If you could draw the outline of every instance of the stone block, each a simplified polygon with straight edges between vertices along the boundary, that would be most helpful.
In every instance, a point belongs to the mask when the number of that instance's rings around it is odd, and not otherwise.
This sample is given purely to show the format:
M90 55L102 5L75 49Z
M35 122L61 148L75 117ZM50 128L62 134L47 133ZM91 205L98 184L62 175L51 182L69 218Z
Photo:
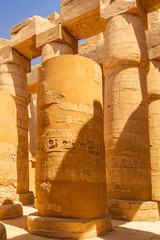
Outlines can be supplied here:
M8 45L2 48L0 48L0 64L11 63L17 64L20 65L28 72L31 70L30 64L30 60L26 58L20 54L14 49Z
M100 14L101 20L102 22L110 19L111 17L125 13L132 13L141 16L145 27L147 30L147 15L145 10L140 0L129 0L131 1L123 0L100 0Z
M66 43L73 49L73 53L76 54L78 53L78 42L75 38L70 35L62 28L61 24L57 24L57 25L39 34L37 34L36 39L36 47L38 48L43 46L48 43L53 42L59 42Z
M23 205L27 205L34 204L34 196L33 192L29 192L27 193L23 193L17 194L16 198L17 196L17 201L22 203Z
M49 20L38 16L33 16L33 17L22 22L18 24L10 29L11 37L11 46L24 56L30 60L37 57L41 55L41 48L37 48L36 45L36 35L52 27L53 25Z
M28 218L28 226L29 232L33 234L38 235L45 237L65 239L84 239L93 238L99 236L104 235L111 231L112 228L111 223L109 218L91 219L67 219L59 218L43 217L39 216L35 213L36 214L29 215Z
M151 12L159 8L160 8L160 1L158 0L142 0L142 2L144 6L147 11L147 12Z
M93 1L87 0L62 0L61 3L61 14L60 14L62 25L67 31L77 39L84 39L95 35L101 32L104 32L105 28L105 22L103 23L100 22L100 17L99 0L91 0Z
M54 12L48 16L47 19L51 21L52 22L57 24L58 22L59 20L60 22L60 17L58 13L56 12Z
M160 23L156 23L158 24L154 24L151 29L147 30L146 33L147 47L148 45L149 58L150 60L155 59L160 59Z
M84 42L80 44L79 45L79 51L78 51L80 56L88 57L89 58L93 60L101 65L102 65L103 61L103 57L104 43L104 34L102 33L99 34L94 36L88 39L89 40Z
M23 215L23 208L21 203L17 203L13 204L8 204L0 206L0 217L1 221L3 219L11 219L15 218L20 217Z
M150 13L149 12L147 16L148 18L148 27L149 29L156 24L160 22L160 9L157 9L157 10Z
M1 38L0 39L0 49L10 44L10 40L5 39Z

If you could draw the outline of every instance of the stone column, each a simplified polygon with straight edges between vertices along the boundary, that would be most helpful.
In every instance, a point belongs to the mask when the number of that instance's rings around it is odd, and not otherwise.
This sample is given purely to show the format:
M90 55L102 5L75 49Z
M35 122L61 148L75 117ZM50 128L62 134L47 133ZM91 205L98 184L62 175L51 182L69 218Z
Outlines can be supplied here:
M148 218L148 214L136 213L143 202L151 200L151 175L149 139L148 116L147 87L146 77L148 68L148 55L144 27L141 17L134 14L122 14L113 17L108 21L106 29L105 38L104 61L105 85L105 97L104 120L105 147L106 153L107 177L107 185L108 203L110 208L110 212L113 218L128 220L144 220Z
M16 106L16 123L18 138L18 142L16 155L17 169L17 200L25 204L30 204L34 202L34 197L32 192L29 192L29 170L28 147L28 105L29 101L28 97L27 72L30 68L30 61L22 56L20 54L10 47L9 43L8 46L1 49L1 53L0 66L0 89L6 92L14 98Z
M154 60L150 61L150 68L148 76L148 82L147 80L148 86L148 92L149 122L150 142L150 147L151 167L151 173L152 193L152 200L160 201L160 61L158 60Z
M41 74L38 85L37 125L37 141L36 164L36 191L38 214L28 216L28 228L31 233L44 236L58 238L82 239L91 238L105 234L111 230L111 219L105 216L106 200L106 191L105 168L104 153L103 130L102 90L102 75L101 68L98 64L91 60L80 56L67 55L54 57L42 63Z
M6 219L20 217L23 215L22 203L16 203L16 198L17 178L17 171L16 154L18 142L18 139L16 125L16 105L14 99L9 94L2 90L0 90L0 111L1 115L0 120L0 219Z
M63 55L73 54L73 50L72 49L69 45L65 43L52 42L50 43L45 44L42 48L42 61L41 61L42 63L51 58L54 57L58 56Z

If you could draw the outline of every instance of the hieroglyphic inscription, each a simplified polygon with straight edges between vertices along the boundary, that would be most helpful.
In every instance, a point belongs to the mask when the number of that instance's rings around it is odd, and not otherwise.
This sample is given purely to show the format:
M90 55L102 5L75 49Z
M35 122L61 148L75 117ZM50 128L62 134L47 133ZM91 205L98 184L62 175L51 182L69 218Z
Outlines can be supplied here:
M76 134L71 130L61 129L63 130L59 130L53 129L55 130L48 130L41 138L41 144L39 144L38 149L40 151L45 152L47 168L47 179L52 180L58 179L61 180L80 181L95 182L99 181L104 181L104 175L100 174L105 167L104 165L103 150L104 150L103 145L101 141L97 136L93 137L87 137L84 135L80 136L76 136Z
M149 168L150 166L149 162L146 162L146 159L140 159L140 157L136 156L135 159L132 155L132 157L124 156L120 157L112 156L109 157L108 155L107 160L107 166L111 168L122 168L120 167L127 168Z
M44 151L49 153L50 152L63 152L68 150L77 151L81 150L86 151L91 154L99 154L99 153L101 149L101 145L98 140L97 138L97 142L95 139L87 138L81 139L77 136L75 135L73 131L69 130L48 130L45 135L42 136L42 140L40 148Z

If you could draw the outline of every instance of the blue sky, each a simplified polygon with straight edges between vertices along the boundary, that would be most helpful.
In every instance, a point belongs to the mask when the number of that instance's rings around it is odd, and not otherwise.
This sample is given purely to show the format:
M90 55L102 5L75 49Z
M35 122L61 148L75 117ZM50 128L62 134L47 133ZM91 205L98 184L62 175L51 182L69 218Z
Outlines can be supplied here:
M60 14L60 0L0 0L1 4L0 13L0 38L10 39L10 28L26 19L31 17L35 15L38 15L45 18L55 11ZM32 65L39 63L40 59L36 59L32 61Z
M1 4L0 15L0 38L10 39L10 28L21 22L26 19L31 17L35 15L38 15L45 18L54 12L60 13L60 4L61 0L0 0ZM40 58L32 60L31 64L34 65L40 63L41 59ZM84 40L79 41L82 42L86 40Z

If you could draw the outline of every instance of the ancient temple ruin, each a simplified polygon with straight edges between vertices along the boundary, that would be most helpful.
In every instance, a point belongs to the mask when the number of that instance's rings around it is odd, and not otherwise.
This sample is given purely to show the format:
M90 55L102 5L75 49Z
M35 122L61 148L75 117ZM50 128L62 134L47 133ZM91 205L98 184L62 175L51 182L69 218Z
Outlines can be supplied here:
M0 220L13 219L23 216L23 206L32 204L38 210L28 216L28 231L32 234L55 239L90 239L105 235L112 231L111 219L130 221L160 221L160 73L160 0L61 0L61 6L60 15L54 12L46 18L35 16L25 20L10 29L11 40L0 39L0 158ZM41 56L41 64L31 67L31 60ZM6 232L3 224L0 228L1 239L6 239ZM82 43L77 42L81 39L88 39Z

